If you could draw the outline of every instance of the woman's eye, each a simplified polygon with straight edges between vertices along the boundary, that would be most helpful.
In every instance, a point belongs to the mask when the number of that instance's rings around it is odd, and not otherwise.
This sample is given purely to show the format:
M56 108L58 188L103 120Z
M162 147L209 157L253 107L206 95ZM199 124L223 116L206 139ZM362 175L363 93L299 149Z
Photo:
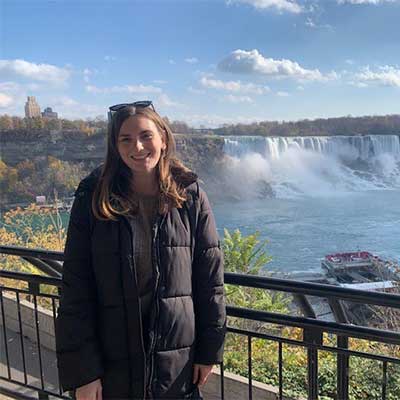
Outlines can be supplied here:
M144 134L143 137L145 139L151 139L152 138L152 134L148 133L149 134Z

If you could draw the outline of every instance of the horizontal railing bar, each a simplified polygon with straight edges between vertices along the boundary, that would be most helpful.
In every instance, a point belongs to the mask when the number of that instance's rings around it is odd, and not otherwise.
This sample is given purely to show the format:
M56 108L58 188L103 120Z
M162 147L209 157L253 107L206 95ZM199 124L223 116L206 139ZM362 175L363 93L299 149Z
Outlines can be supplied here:
M46 260L64 261L64 253L59 251L46 250L40 249L29 249L24 247L16 246L0 246L0 254L5 254L18 256L29 257L33 257Z
M18 381L14 379L7 379L6 377L0 376L0 381L2 380L8 383L9 383L24 387L25 390L27 388L35 391L39 391L45 394L47 394L54 397L62 399L71 400L71 397L65 396L61 396L56 392L52 392L48 390L44 390L39 387L31 385L32 384L25 384L24 382ZM33 398L19 393L17 392L21 399L28 399L37 400L37 397ZM0 392L3 390L9 390L11 396L11 393L16 393L15 391L11 390L5 388L0 386Z
M55 295L46 293L39 292L39 293L33 291L29 289L26 290L22 289L5 286L0 285L0 289L4 292L8 291L16 293L29 295L36 294L41 297L46 298L54 299L58 300L60 297L59 295Z
M268 323L272 323L280 325L297 327L301 328L318 329L327 332L344 335L357 338L400 345L400 333L392 331L378 329L366 327L326 321L315 319L268 312L230 306L226 307L228 317L230 316Z
M241 274L226 272L224 276L226 283L269 290L273 290L317 296L325 298L340 298L355 302L362 303L380 305L389 307L400 308L400 295L388 293L384 293L355 289L345 288L332 285L285 279ZM41 259L46 259L60 261L64 261L64 256L63 252L38 249L28 249L23 247L13 246L0 246L0 253L11 255L34 257Z
M49 263L49 262L53 262L54 263L56 261L39 259L38 258L32 257L22 256L24 257L20 257L34 266L40 271L46 273L48 276L53 277L61 277L62 273L62 268L61 266L61 271L59 271L53 268Z
M60 274L62 274L63 265L63 261L53 260L47 259L45 260L47 264Z
M326 298L339 298L354 302L378 305L396 308L400 308L400 295L355 289L345 288L332 285L286 279L274 278L262 276L248 275L226 272L224 276L225 283L241 286L272 290L282 291L292 293L298 293Z
M0 270L0 277L19 280L29 282L40 284L44 284L56 286L61 286L62 282L61 278L55 277L50 277L42 275L32 274L21 272L2 270Z
M321 345L309 342L299 341L292 339L266 334L264 333L245 330L228 326L227 328L228 332L230 332L248 337L249 336L255 337L255 338L273 341L275 342L288 344L296 346L301 346L307 348L313 348L317 349L341 354L357 356L365 358L372 359L383 362L386 361L391 363L400 364L400 359L387 356L383 356L370 353L362 352L354 350L344 349L336 347Z
M0 394L2 394L7 397L12 398L24 400L37 400L37 397L31 397L21 393L15 391L10 389L5 388L0 386ZM25 390L26 385L24 383L23 386ZM7 382L10 382L8 379Z

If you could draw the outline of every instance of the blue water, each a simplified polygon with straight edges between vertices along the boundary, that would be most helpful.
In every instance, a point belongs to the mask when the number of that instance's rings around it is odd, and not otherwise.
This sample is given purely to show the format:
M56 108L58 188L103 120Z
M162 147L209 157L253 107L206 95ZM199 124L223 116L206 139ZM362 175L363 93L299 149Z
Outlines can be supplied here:
M276 199L254 200L214 204L213 208L220 236L222 237L224 227L230 230L239 229L245 234L249 234L260 230L260 239L269 239L266 250L274 258L265 268L272 271L288 272L309 271L321 272L320 260L324 255L335 252L366 250L389 259L400 260L400 190L376 190L372 191L351 192L321 197L300 196L292 199Z

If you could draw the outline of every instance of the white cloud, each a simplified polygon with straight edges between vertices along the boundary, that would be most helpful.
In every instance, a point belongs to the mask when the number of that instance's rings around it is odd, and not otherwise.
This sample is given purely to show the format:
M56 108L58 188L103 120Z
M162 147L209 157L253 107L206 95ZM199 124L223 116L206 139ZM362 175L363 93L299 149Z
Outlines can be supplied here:
M277 94L277 96L282 97L288 97L289 95L289 93L284 91L279 91L275 94Z
M87 85L85 88L87 92L97 94L123 93L151 94L152 93L160 93L162 92L161 88L156 87L151 85L145 85L139 84L141 85L130 85L116 86L101 88L97 87L93 85Z
M360 73L355 74L355 81L358 87L365 87L369 84L375 84L379 85L388 86L400 87L400 69L396 69L395 67L386 65L379 67L377 71L372 71L369 66L362 69Z
M354 60L350 59L346 59L345 62L346 64L350 65L354 65L355 64Z
M172 101L167 94L163 93L159 95L156 101L157 106L166 107L180 107L181 105L180 103Z
M21 88L19 84L15 82L9 81L7 82L0 82L0 91L13 92L19 91Z
M303 11L302 7L301 7L296 0L227 0L227 4L237 3L241 3L248 4L259 10L274 9L280 12L284 12L299 13Z
M2 93L0 93L0 108L5 108L10 106L13 102L13 98L10 96L6 94Z
M83 78L86 83L88 83L90 80L90 76L94 74L95 72L95 71L88 68L85 68L83 71Z
M3 77L19 77L57 84L61 84L66 82L70 75L70 71L65 68L61 68L50 64L37 64L23 60L17 59L15 60L0 60L0 73Z
M337 0L338 4L353 4L357 5L364 4L370 4L377 5L385 3L393 3L399 0Z
M108 62L111 61L115 61L116 59L116 57L108 55L107 54L104 58L104 60Z
M233 52L219 63L218 68L222 71L234 73L262 75L268 77L280 79L285 78L292 78L299 81L317 81L321 82L338 79L338 75L334 72L327 74L323 74L317 69L312 69L312 70L301 67L298 63L287 59L276 60L271 58L266 58L256 49L249 51L238 49Z
M42 84L32 83L25 83L23 84L11 81L4 82L0 82L0 91L14 98L27 96L28 95L35 95L38 91L43 91L48 92L49 88Z
M251 117L247 116L237 115L224 116L216 114L192 114L186 113L183 115L176 115L173 119L183 120L191 126L198 127L203 126L210 127L219 127L225 124L250 123L257 122L265 120L265 117Z
M75 106L79 105L79 103L73 99L67 96L63 96L56 99L53 104L56 106L62 107L66 107Z
M223 97L223 100L225 100L232 103L253 103L253 100L248 96L239 96L230 94Z
M169 64L174 65L176 64L175 60L171 59L168 60Z
M184 60L185 62L190 64L194 64L198 63L199 60L195 57L190 57L192 58L187 58Z
M308 27L314 29L333 29L331 25L327 24L319 24L314 20L310 17L307 17L305 24Z
M153 83L158 84L159 84L163 85L168 83L168 81L164 80L153 80Z
M213 79L206 77L201 77L200 83L203 87L220 90L224 90L232 92L236 92L249 93L261 95L270 91L269 87L265 86L256 85L251 83L243 83L240 81L224 81Z
M349 85L354 86L360 88L364 88L368 87L368 84L367 84L363 82L349 81Z
M101 106L93 104L82 103L70 97L66 96L62 96L58 97L54 97L53 99L50 98L48 102L53 108L54 110L58 112L60 117L65 118L72 119L93 118L99 115L106 116L106 107Z
M305 25L310 27L312 28L316 27L316 25L314 21L309 17L306 20Z
M26 84L25 87L27 90L32 91L38 91L44 89L44 87L45 86L34 83L29 83L31 84Z
M190 93L197 94L204 94L206 93L205 90L194 88L191 86L190 85L187 89Z

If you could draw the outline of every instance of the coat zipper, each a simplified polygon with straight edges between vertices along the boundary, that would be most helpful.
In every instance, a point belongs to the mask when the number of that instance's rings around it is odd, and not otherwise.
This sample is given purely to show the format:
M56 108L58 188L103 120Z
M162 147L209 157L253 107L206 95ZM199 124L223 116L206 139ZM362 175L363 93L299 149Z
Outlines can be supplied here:
M154 390L154 385L152 381L154 372L154 362L155 346L158 338L159 318L159 284L162 279L162 271L159 266L160 255L159 250L159 232L162 226L166 216L164 214L162 217L158 216L155 224L153 228L153 256L152 258L154 262L153 264L156 274L156 281L154 293L154 299L156 307L156 313L153 326L154 332L151 343L149 352L150 358L150 371L148 383L148 390L151 394L153 385ZM158 223L161 217L160 225Z
M130 267L135 279L136 287L138 287L137 279L136 270L134 266L133 241L133 234L131 225L128 219L123 215L122 214L123 219L127 226L130 234L130 244L131 254L127 256L128 260L129 266ZM144 347L143 327L142 320L141 308L140 301L140 297L139 300L139 319L141 336L142 350L143 356L146 364L146 353ZM145 400L146 396L147 377L146 374L146 367L145 365L144 372L144 395L143 400Z

